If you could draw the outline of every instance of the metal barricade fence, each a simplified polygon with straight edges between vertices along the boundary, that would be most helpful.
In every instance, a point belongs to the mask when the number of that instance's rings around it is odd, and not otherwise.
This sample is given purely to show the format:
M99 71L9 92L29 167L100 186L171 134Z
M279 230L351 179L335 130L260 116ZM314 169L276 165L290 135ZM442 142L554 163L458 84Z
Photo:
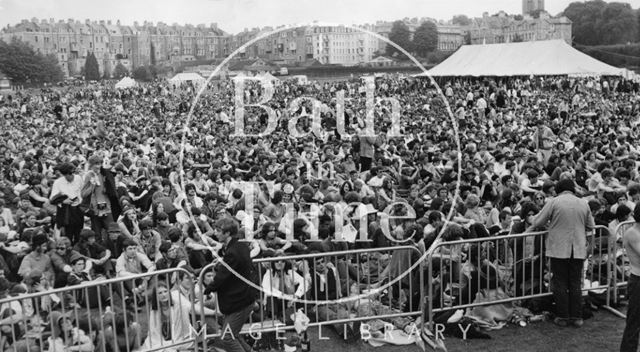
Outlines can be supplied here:
M11 295L0 299L0 351L48 351L62 352L67 350L65 346L82 346L79 350L104 352L111 351L129 352L134 350L161 351L191 350L197 340L192 327L197 312L193 308L194 287L192 274L182 268L175 268L137 275L110 279L86 281L78 285L52 289L44 282L35 284L27 289L36 292L19 294L13 289Z
M609 274L611 278L611 291L607 298L608 298L607 304L611 307L617 307L619 302L620 294L620 289L627 286L628 273L626 272L625 268L628 261L625 249L622 243L622 239L625 232L637 222L634 221L628 221L620 223L616 226L614 234L612 234L612 248L610 256L610 261L611 265ZM627 316L618 310L611 308L610 310L615 314L625 318Z
M424 291L423 266L418 261L421 255L415 246L396 246L391 247L273 257L254 259L253 264L258 276L260 289L258 303L248 323L244 325L241 333L256 336L266 332L283 332L294 328L293 314L300 309L310 320L309 326L333 326L340 335L352 333L360 335L358 327L347 327L350 323L379 319L390 321L397 328L404 328L412 322L408 317L421 315L421 303ZM207 285L207 276L217 264L211 264L200 271L200 285ZM208 332L205 340L221 336L219 328L217 332ZM204 292L204 286L198 290Z
M545 232L526 233L437 243L429 249L426 259L427 273L425 312L425 322L432 324L436 313L452 310L463 309L551 296L550 277L548 259L545 255ZM601 294L608 292L611 285L610 237L606 227L597 226L587 239L588 250L583 273L583 291Z

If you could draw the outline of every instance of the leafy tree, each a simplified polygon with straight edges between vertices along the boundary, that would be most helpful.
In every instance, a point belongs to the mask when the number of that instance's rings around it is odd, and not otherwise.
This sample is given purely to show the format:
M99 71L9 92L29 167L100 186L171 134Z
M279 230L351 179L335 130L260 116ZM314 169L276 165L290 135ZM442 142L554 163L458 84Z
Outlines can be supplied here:
M623 44L629 42L635 42L636 36L638 29L638 24L636 20L636 12L631 8L630 4L626 3L612 2L613 3L608 3L602 14L602 24L600 28L602 44Z
M144 66L141 66L132 71L132 75L134 79L142 81L151 81L152 77L150 72L148 68Z
M119 61L114 70L113 76L117 79L120 79L128 75L129 73L127 69L122 63L121 64Z
M413 40L413 45L414 49L419 56L425 57L427 54L436 50L438 42L437 27L435 23L428 21L423 23L416 29Z
M411 34L409 29L407 25L402 21L398 20L393 23L389 36L389 40L402 48L408 52L413 52L412 43L410 38ZM398 49L391 45L386 45L386 53L391 56L393 56L396 54L402 54Z
M61 81L64 79L64 74L61 69L59 65L57 57L53 54L49 54L41 57L42 82L53 83Z
M616 2L608 3L601 0L593 0L585 2L573 2L563 12L573 23L572 27L574 39L577 44L588 45L597 45L620 44L630 42L635 42L638 36L638 30L639 26L636 11L633 10L629 4Z
M85 79L90 81L91 80L99 80L100 78L99 70L99 66L96 58L92 51L91 53L90 52L87 56L85 62Z
M452 20L452 24L462 26L467 26L471 24L471 20L465 15L455 15Z
M20 84L29 84L54 83L63 79L64 75L58 64L57 58L53 55L44 55L35 52L33 48L26 43L14 37L9 43L0 40L0 67L5 74L15 83Z

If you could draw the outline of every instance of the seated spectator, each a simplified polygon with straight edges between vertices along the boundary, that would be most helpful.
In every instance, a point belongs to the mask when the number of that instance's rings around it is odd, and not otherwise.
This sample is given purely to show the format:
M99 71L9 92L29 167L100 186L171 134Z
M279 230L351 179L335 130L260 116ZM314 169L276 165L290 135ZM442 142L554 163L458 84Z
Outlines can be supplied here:
M51 336L46 340L49 347L48 352L63 352L70 351L70 346L72 346L74 351L83 352L93 352L95 348L93 342L86 332L73 325L74 320L72 316L66 316L60 312L55 311L50 314L49 320L51 320L52 332Z
M128 239L123 242L123 252L118 258L116 262L116 275L119 277L125 277L139 274L155 272L155 264L144 254L138 250L138 245L135 241ZM146 292L151 276L147 276L132 281L125 281L125 287L130 295L138 298L137 303L143 302L143 297Z
M192 304L189 300L178 292L174 291L169 291L168 287L160 281L153 290L150 301L149 331L142 347L144 349L161 349L167 352L177 352L178 349L189 348L190 343L180 343L190 339L192 329L190 315Z
M283 255L286 250L292 246L291 242L277 236L277 231L276 227L274 223L264 223L261 237L259 241L261 253L263 257L269 257L279 255Z
M83 229L80 234L78 243L74 246L74 250L92 262L92 269L94 274L104 275L108 278L115 276L113 264L111 262L111 251L99 244L95 232L89 229Z
M160 258L159 248L162 241L161 237L159 233L153 229L153 224L152 220L148 219L144 219L139 222L139 227L140 231L138 235L134 235L133 239L138 243L142 252L150 259L154 261Z
M48 253L49 247L49 240L45 234L37 234L32 239L31 248L31 252L24 257L18 270L18 274L23 278L30 276L33 272L37 272L44 276L46 280L53 282L54 276L54 271L51 259Z
M71 242L68 238L63 236L56 242L56 249L50 252L50 256L55 275L54 287L56 288L66 286L66 281L68 274L72 272L72 269L70 261L71 257L75 255L83 255L72 249Z

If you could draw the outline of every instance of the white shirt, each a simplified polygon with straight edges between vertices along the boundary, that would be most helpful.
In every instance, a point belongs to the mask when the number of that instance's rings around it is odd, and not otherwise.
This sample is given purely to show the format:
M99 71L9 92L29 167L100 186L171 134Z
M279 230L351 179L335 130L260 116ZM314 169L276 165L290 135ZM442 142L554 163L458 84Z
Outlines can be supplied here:
M64 176L59 178L55 180L52 186L50 199L51 199L58 194L63 194L67 195L71 199L76 199L72 205L75 206L79 205L82 201L81 192L83 185L83 181L82 177L78 175L74 175L74 178L72 182L68 182Z

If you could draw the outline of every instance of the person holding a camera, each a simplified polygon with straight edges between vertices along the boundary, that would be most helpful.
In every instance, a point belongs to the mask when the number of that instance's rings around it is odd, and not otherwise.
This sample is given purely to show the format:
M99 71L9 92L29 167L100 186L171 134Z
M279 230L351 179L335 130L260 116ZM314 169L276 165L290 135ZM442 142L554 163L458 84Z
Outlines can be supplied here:
M89 169L84 178L84 182L81 194L84 201L83 203L88 211L87 213L91 220L92 229L99 238L106 243L109 241L107 231L110 223L114 222L113 208L111 199L116 198L115 191L115 183L114 178L110 170L110 163L108 158L102 158L98 155L93 155L88 160Z

